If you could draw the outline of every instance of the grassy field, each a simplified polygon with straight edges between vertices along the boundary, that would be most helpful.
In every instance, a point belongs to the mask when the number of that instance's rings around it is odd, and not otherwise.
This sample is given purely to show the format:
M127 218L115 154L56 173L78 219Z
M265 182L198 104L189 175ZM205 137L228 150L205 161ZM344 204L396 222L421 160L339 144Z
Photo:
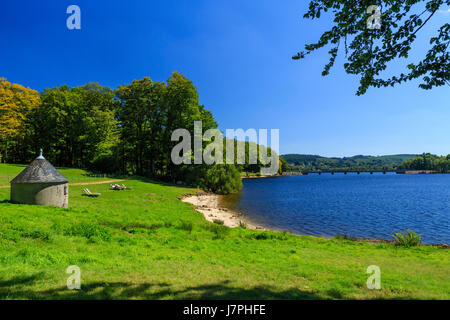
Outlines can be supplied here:
M179 196L198 191L139 179L126 181L128 191L110 191L107 184L91 185L90 191L103 193L99 198L82 197L82 186L70 186L69 209L9 204L9 189L0 189L0 299L7 299L378 299L450 299L450 257L448 249L428 246L406 248L388 244L373 244L342 239L327 239L271 232L255 231L240 228L232 229L208 222L189 205L178 200ZM381 269L381 290L369 290L366 286L368 265L378 265ZM81 268L81 290L68 290L66 268L74 264Z

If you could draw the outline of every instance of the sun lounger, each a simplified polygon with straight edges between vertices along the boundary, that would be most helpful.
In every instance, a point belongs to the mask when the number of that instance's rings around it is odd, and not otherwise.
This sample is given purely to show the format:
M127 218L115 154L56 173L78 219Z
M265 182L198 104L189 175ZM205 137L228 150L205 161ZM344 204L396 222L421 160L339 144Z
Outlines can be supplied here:
M83 188L84 194L85 195L91 197L98 197L102 194L100 193L92 193L89 189L85 188L84 190Z

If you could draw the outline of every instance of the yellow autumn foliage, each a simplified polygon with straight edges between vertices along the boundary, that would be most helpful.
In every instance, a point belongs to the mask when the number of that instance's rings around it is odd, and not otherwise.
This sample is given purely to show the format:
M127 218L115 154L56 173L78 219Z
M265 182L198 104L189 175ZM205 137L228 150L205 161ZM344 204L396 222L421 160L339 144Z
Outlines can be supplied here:
M18 84L12 84L4 78L0 78L0 141L6 142L11 139L21 137L25 134L26 120L31 111L39 106L40 102L40 96L37 91L29 88L26 88Z

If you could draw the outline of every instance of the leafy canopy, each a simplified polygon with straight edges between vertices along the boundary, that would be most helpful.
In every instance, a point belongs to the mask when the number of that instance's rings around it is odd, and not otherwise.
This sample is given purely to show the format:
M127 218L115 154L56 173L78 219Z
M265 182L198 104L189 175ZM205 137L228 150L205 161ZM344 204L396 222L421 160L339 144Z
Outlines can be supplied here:
M40 98L37 91L24 87L18 84L12 84L3 78L0 78L0 139L5 141L24 134L24 126L26 123L30 112L38 106L40 102Z
M409 170L429 170L446 173L446 172L450 172L450 154L446 156L439 156L428 153L424 153L418 156L403 163L400 167L400 169Z
M364 95L369 87L382 87L391 86L422 77L422 83L418 86L423 89L431 89L439 86L450 85L450 56L449 52L450 36L450 24L446 23L439 28L434 36L429 39L429 49L425 57L420 61L416 63L408 61L407 72L385 78L379 74L387 69L388 63L398 58L408 59L410 50L415 43L418 33L433 16L446 5L450 5L450 0L320 0L312 0L309 5L309 9L303 18L319 19L323 13L330 11L334 14L333 27L324 33L316 43L306 44L305 49L293 57L294 60L304 59L306 55L327 46L331 46L329 63L325 65L322 75L328 75L335 62L340 46L344 45L346 60L344 67L347 73L360 76L360 85L356 94ZM368 28L368 21L375 13L367 9L374 5L378 5L381 11L380 28Z

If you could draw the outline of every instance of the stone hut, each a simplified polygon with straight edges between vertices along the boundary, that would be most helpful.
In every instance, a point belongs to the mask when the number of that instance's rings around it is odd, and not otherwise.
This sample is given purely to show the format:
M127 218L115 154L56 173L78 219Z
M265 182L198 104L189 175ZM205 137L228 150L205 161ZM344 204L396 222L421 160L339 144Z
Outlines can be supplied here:
M49 163L43 156L41 151L40 156L36 158L33 162L16 177L11 182L11 201L14 203L40 205L68 208L68 180Z

